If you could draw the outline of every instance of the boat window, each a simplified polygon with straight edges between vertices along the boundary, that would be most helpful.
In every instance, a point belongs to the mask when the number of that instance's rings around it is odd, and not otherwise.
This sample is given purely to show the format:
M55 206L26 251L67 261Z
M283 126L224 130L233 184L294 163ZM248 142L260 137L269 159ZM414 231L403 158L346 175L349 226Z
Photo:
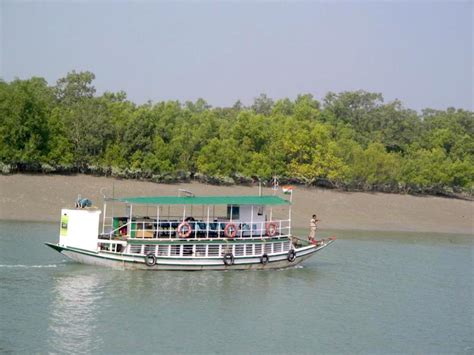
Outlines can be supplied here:
M218 256L219 254L219 245L209 245L208 248L208 256Z
M193 253L193 245L183 245L183 256L191 256Z
M239 245L235 245L235 255L238 256L243 256L244 254L244 245L242 244L237 244Z
M158 255L161 256L168 256L169 254L169 245L158 245Z
M262 244L255 244L255 255L261 255L262 253Z
M206 254L206 245L202 244L198 245L196 245L195 248L196 252L195 255L199 257L204 257Z
M230 253L234 254L233 251L233 245L228 245L228 244L226 245L222 245L221 252L221 254L222 256L228 253Z
M282 251L282 243L280 242L276 243L274 243L273 250L274 253L278 253Z
M245 254L248 255L252 255L253 253L253 245L251 244L246 244L245 249Z
M227 208L227 219L238 220L240 217L240 206L234 206L228 205Z
M156 245L145 245L144 252L144 254L148 254L151 253L155 255L156 253Z
M264 247L265 253L267 253L268 254L272 252L272 245L271 243L267 243L266 245L265 243L265 249Z
M99 243L99 246L100 250L105 251L110 251L111 249L110 245L111 247L111 245L107 243Z
M283 251L289 251L290 247L290 243L291 242L287 241L283 243Z
M181 245L171 245L171 249L170 254L172 256L180 256L181 252Z
M139 254L141 254L141 245L130 245L130 253Z

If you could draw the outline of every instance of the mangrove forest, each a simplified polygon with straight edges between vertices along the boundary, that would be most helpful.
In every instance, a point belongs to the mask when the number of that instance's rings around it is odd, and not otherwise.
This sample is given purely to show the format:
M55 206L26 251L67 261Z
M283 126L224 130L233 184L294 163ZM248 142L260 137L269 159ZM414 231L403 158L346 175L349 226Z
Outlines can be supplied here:
M192 102L166 101L137 104L129 100L125 92L105 92L99 95L93 85L94 73L72 71L51 87L44 78L34 77L26 80L0 81L0 169L3 174L20 172L65 174L80 173L150 180L157 182L174 182L194 179L205 182L223 184L243 184L258 181L269 183L275 175L283 183L302 184L350 190L440 194L474 194L474 112L453 108L439 110L427 108L419 112L405 107L399 100L385 102L381 94L362 91L328 93L320 101L310 94L301 94L294 100L286 98L275 100L261 93L249 107L238 101L231 107L212 107L203 98Z

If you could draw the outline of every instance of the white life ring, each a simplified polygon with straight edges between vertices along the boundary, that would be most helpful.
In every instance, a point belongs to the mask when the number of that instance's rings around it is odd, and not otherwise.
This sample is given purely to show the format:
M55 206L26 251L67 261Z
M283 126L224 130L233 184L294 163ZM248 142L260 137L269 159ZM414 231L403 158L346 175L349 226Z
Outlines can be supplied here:
M233 238L236 236L237 230L237 226L233 223L229 223L225 226L224 231L224 235L229 238Z
M189 237L192 232L192 228L190 224L189 223L184 221L180 224L179 225L177 229L178 234L181 238L185 238Z
M276 235L278 228L277 229L277 224L274 222L268 222L266 226L266 233L268 236L272 236Z

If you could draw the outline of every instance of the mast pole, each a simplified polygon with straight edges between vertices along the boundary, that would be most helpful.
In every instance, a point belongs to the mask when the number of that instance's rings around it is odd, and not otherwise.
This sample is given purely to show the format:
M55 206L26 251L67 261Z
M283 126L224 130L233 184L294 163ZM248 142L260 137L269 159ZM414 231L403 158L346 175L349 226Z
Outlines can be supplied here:
M210 207L208 204L207 209L207 217L206 234L206 238L209 238L209 234L210 220L209 221L210 215Z
M161 206L157 205L157 213L156 230L156 237L159 238L159 228L160 212L160 207Z
M105 197L104 199L104 205L103 210L104 212L103 216L102 233L103 235L105 232L106 215L106 207L107 205ZM112 228L113 230L113 225Z
M112 229L113 227L113 220L115 208L115 184L113 181L112 186L112 202L111 209L112 225Z
M131 238L132 234L132 224L133 208L133 204L130 204L130 208L129 213L130 213L129 218L129 235Z
M290 198L289 215L289 234L291 237L291 230L292 222L291 224L292 218L292 203L293 193L293 189L291 189L290 192Z
M254 237L253 236L253 219L254 209L254 205L251 205L251 212L250 229L250 238Z

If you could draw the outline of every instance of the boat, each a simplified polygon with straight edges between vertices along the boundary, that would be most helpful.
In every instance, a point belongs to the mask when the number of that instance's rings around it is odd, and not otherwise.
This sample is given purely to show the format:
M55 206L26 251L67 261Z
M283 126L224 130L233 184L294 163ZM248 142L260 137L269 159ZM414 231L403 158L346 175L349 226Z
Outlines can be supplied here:
M232 270L271 269L292 267L299 264L333 242L334 237L317 241L311 241L293 236L291 224L291 200L274 195L218 196L197 196L186 190L184 195L172 196L105 198L102 211L85 199L78 200L74 208L62 208L58 243L44 243L50 247L79 263L125 269L170 270Z

